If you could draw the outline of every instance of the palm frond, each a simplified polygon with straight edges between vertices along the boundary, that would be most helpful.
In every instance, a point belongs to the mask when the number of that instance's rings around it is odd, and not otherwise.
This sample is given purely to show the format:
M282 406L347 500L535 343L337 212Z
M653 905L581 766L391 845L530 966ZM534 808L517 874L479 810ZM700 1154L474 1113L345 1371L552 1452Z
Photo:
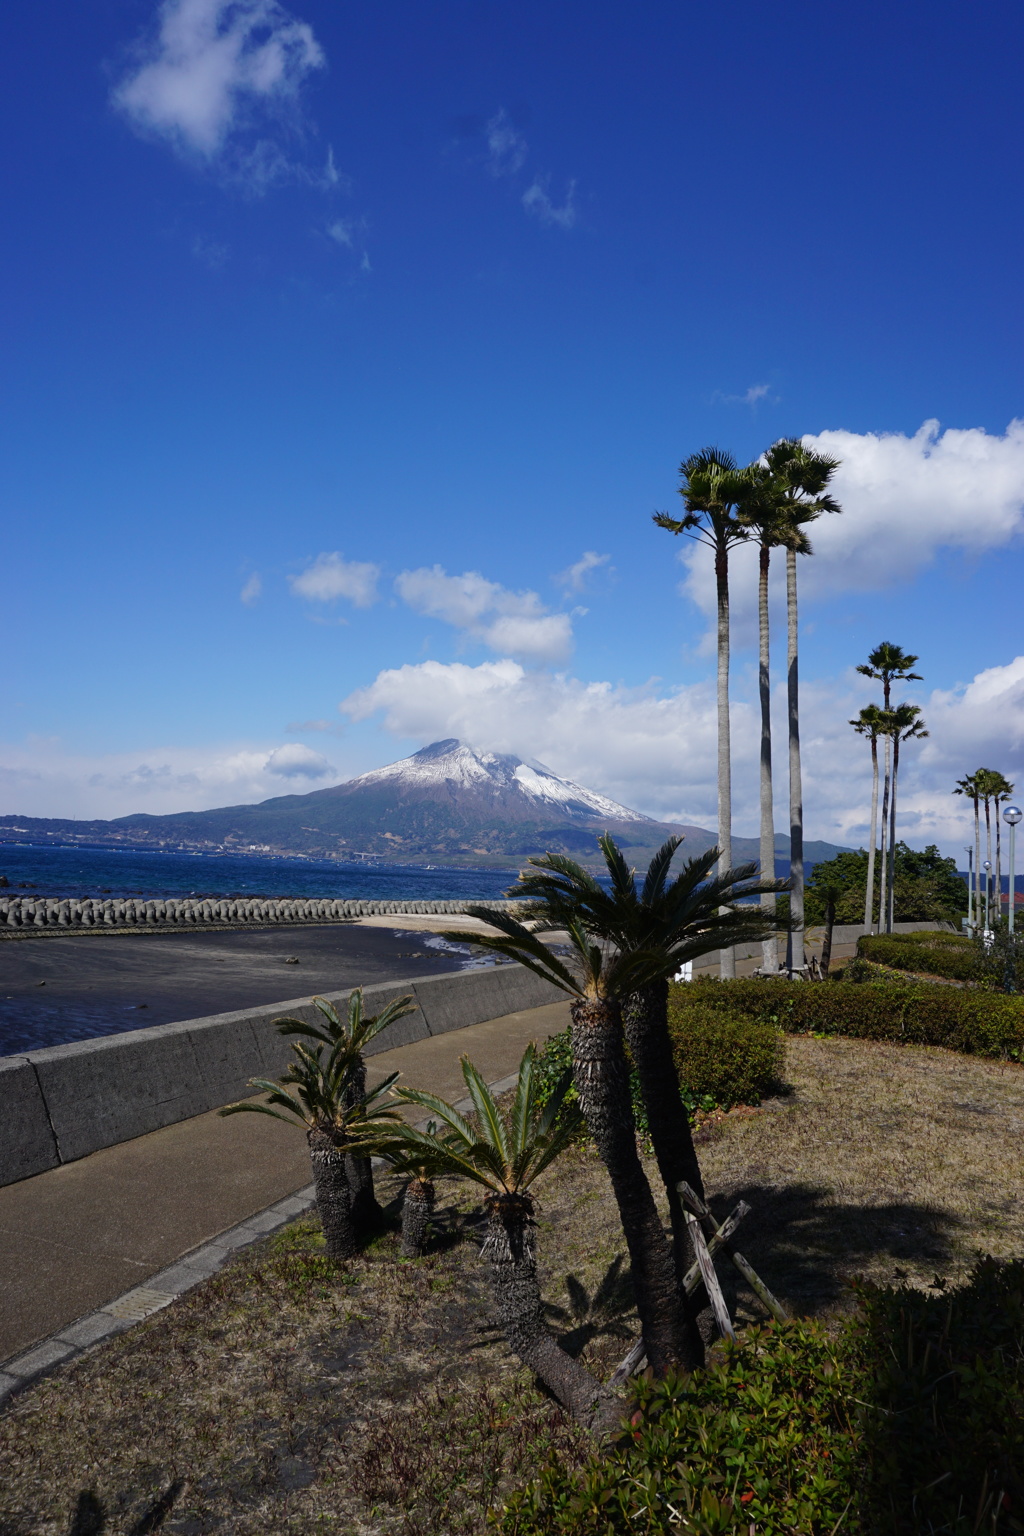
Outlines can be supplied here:
M455 1107L429 1091L406 1087L401 1087L394 1090L394 1097L405 1103L409 1103L426 1109L437 1115L470 1147L477 1141L476 1131Z
M460 1059L463 1077L474 1105L481 1130L486 1138L501 1155L506 1164L509 1159L509 1143L505 1125L488 1087L481 1075L468 1056L464 1055Z
M675 854L683 842L683 838L675 835L668 839L654 855L649 865L640 898L643 903L649 905L662 896L670 867Z

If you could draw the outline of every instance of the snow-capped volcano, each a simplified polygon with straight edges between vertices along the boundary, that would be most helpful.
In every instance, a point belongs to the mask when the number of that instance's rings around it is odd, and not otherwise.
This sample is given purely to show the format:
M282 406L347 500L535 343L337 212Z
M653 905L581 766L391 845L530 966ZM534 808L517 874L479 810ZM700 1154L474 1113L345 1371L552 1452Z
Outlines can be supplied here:
M454 798L466 795L509 803L518 801L526 814L533 815L542 807L577 820L609 819L620 822L652 822L650 818L558 775L538 761L512 755L481 752L452 737L432 744L409 757L364 774L340 787L348 791L385 785L407 793L441 791Z

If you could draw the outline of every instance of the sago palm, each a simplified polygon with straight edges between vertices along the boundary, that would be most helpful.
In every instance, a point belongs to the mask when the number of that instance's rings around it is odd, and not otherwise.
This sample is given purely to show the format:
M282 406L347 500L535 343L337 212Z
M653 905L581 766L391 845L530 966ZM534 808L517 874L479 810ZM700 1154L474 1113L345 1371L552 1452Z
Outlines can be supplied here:
M755 942L776 931L775 917L744 903L768 890L773 894L787 889L787 881L754 881L757 865L750 863L711 879L719 851L714 848L688 862L670 879L672 861L683 839L670 837L655 854L641 884L611 837L606 834L598 839L607 870L607 886L571 859L550 855L529 860L531 868L521 873L515 892L526 898L525 914L543 929L561 929L576 917L590 934L623 953L637 952L663 956L663 970L624 996L622 1006L625 1035L640 1081L652 1144L670 1208L677 1275L681 1278L693 1262L687 1219L677 1188L683 1179L704 1196L703 1181L680 1088L668 1026L668 979L685 964L723 947Z
M411 997L398 998L375 1017L362 1014L362 989L355 989L349 1000L348 1017L344 1022L326 998L312 1000L327 1022L323 1028L289 1017L274 1021L283 1035L302 1035L317 1042L312 1048L297 1042L292 1048L297 1059L291 1062L280 1082L252 1078L249 1085L268 1094L266 1103L241 1102L221 1109L220 1114L261 1113L305 1128L310 1153L317 1204L329 1258L348 1259L358 1251L362 1222L350 1175L350 1158L368 1161L363 1144L367 1130L400 1119L396 1110L382 1101L399 1076L394 1072L372 1090L366 1091L362 1047L387 1026L412 1011L416 1005Z
M655 523L668 531L690 537L713 551L716 583L717 621L718 833L721 874L732 866L731 801L731 732L729 703L730 625L728 564L731 547L749 538L749 528L738 518L738 506L747 489L747 479L731 454L710 446L684 460L679 470L681 483L677 491L684 501L685 513L680 520L663 513L654 515ZM735 977L735 957L730 949L722 953L720 968L722 977Z
M872 932L874 924L874 891L877 830L879 777L878 746L879 737L885 734L883 729L884 715L877 705L872 704L861 709L857 717L848 722L857 732L867 737L870 745L872 764L872 793L867 877L865 893L864 926L868 933Z
M610 1178L628 1250L648 1360L656 1375L665 1375L674 1367L692 1370L703 1357L699 1337L687 1318L672 1253L637 1147L628 1065L623 1041L622 998L667 973L673 963L663 950L620 951L596 938L582 910L559 915L572 949L572 968L551 952L538 935L509 912L481 906L467 907L467 915L484 920L497 934L446 930L444 937L481 946L520 963L571 996L573 1077L587 1126Z
M803 525L813 521L825 513L839 513L843 509L827 489L841 461L807 448L799 439L780 439L769 448L762 459L775 483L775 500L779 516L789 521L793 536L786 544L787 608L787 689L790 833L791 918L789 964L790 974L802 975L804 967L804 878L802 772L800 745L799 717L797 553L811 553L809 543L802 547L797 537Z
M521 1061L511 1108L503 1113L469 1057L462 1057L462 1072L475 1111L470 1119L432 1092L402 1087L394 1093L403 1103L425 1109L441 1123L441 1130L421 1130L401 1124L377 1138L377 1148L398 1165L416 1166L434 1176L462 1177L483 1188L488 1225L483 1253L489 1262L500 1324L511 1350L531 1368L572 1415L590 1424L604 1394L600 1383L576 1360L562 1350L546 1328L536 1266L534 1184L541 1173L571 1144L580 1126L579 1109L564 1102L570 1079L567 1073L545 1105L540 1104L535 1048L530 1044Z

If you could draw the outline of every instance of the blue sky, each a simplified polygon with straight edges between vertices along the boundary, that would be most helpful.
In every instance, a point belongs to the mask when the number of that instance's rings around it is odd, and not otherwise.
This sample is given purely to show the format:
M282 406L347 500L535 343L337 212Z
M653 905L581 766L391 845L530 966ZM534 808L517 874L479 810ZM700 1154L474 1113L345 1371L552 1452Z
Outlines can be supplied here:
M851 668L882 637L919 652L930 739L906 769L905 834L959 848L961 811L948 786L981 763L1024 775L1024 661L1018 619L1024 462L1020 281L1021 13L1008 5L781 5L384 4L205 0L57 2L13 11L3 60L4 168L2 451L6 639L0 791L5 812L105 816L219 804L332 783L446 734L529 755L654 814L714 822L709 572L649 519L674 503L678 461L708 441L751 459L779 435L815 434L840 455L843 516L814 534L819 553L802 565L809 831L848 842L864 837L868 758L844 722L870 695ZM735 570L736 830L755 830L752 573L741 557Z

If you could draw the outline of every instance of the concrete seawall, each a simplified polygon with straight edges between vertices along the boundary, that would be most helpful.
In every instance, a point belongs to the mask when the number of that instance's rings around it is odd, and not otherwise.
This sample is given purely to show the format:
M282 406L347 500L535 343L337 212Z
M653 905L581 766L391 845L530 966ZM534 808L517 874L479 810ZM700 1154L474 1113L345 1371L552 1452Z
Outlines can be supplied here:
M105 900L16 897L0 897L0 933L17 931L140 930L169 927L344 922L368 916L406 915L457 916L476 903L502 908L515 904L505 900L490 900L483 904L466 901L365 900L308 898L240 899L189 898L161 900L146 900L130 898Z
M291 1043L274 1028L273 1020L287 1014L314 1023L319 1017L309 996L254 1009L221 1014L0 1058L0 1184L9 1184L146 1133L192 1117L251 1094L248 1083L251 1077L280 1077L291 1055ZM384 1031L368 1048L368 1055L559 1000L565 995L520 965L508 964L366 987L366 1005L372 1013L401 995L412 994L418 1010ZM349 991L328 994L331 1003L344 1007Z

